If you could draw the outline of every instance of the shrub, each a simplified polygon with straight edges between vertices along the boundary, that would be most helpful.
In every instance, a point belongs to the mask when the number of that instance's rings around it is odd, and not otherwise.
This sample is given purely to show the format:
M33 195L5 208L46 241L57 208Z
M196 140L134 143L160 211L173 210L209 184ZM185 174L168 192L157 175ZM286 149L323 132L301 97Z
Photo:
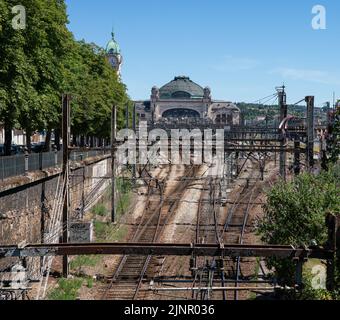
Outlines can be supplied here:
M310 246L313 241L322 246L327 239L327 230L325 219L327 214L339 214L340 210L339 184L340 178L340 170L338 164L328 172L324 172L317 176L309 174L303 174L297 177L291 182L286 183L282 181L278 182L267 194L267 203L263 206L264 212L264 217L259 222L258 227L258 231L263 241L269 244L282 244L299 246L304 245ZM274 267L279 283L285 285L291 285L294 283L295 265L291 260L282 260L271 258L266 261L270 268Z

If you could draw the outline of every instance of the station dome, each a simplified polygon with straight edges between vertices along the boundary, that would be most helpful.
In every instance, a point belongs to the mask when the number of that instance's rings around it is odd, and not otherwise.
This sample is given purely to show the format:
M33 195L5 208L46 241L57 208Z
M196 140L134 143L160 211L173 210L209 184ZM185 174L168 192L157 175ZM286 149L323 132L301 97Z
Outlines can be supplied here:
M199 85L192 81L189 77L183 76L177 76L172 81L160 88L159 92L160 94L160 99L202 99L204 95L204 89Z

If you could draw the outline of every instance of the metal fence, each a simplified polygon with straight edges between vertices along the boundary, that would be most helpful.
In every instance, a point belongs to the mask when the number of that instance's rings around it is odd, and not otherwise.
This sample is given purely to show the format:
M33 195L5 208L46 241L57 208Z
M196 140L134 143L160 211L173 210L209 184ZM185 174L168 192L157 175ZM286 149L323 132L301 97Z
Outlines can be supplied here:
M1 180L5 179L6 178L23 174L25 171L25 156L23 155L16 155L14 156L0 157L0 176Z
M58 166L61 166L63 158L62 151L55 152L37 153L33 153L28 155L27 160L27 168L25 168L25 155L23 154L10 156L6 156L0 157L0 180L16 176L24 175L28 171L33 171L42 170ZM70 161L81 161L87 158L104 155L110 152L107 148L106 150L91 150L83 152L76 151L72 151L70 155Z

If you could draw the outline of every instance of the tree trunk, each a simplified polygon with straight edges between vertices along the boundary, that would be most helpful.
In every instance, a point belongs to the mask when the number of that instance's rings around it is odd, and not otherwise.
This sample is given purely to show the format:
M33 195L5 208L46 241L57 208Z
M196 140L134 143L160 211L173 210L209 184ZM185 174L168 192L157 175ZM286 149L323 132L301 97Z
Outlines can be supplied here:
M31 153L32 149L31 141L31 137L32 133L31 129L27 128L26 131L26 146L28 150L29 153Z
M12 124L8 121L5 120L4 127L5 135L4 148L4 152L5 156L9 156L11 155L12 137Z
M55 129L55 145L58 151L62 150L61 149L60 142L60 129L58 128L59 129Z
M81 135L80 144L81 147L83 148L85 145L85 139L84 135Z
M48 129L47 131L45 143L44 147L44 151L46 152L50 152L51 150L51 133L52 133L51 129Z

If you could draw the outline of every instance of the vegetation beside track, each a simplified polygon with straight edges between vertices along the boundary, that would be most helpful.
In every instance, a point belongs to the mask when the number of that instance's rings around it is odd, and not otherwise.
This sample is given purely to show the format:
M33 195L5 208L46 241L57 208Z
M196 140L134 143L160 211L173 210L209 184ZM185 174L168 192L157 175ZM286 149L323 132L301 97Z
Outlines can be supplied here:
M78 298L79 292L85 288L91 289L95 284L94 278L97 273L101 273L105 260L105 256L93 255L82 255L73 258L70 264L71 273L76 277L73 279L60 279L55 288L50 291L47 299L54 300L74 300ZM111 198L111 186L105 193L101 200L93 207L87 218L94 220L94 233L96 242L120 242L125 240L129 228L124 225L111 223L111 206L110 202ZM117 179L116 183L118 196L117 207L117 221L119 221L127 210L130 204L131 196L131 184L122 179Z
M258 231L263 241L269 244L290 244L298 246L304 245L308 246L313 245L324 245L327 240L327 229L325 221L328 214L339 215L340 211L340 196L339 192L340 176L340 165L336 164L327 172L316 175L305 173L286 183L282 181L278 182L267 194L267 203L263 206L264 212L264 216L259 222L258 227ZM295 263L287 259L268 258L267 263L269 268L274 268L275 272L275 276L280 284L291 286L294 284L295 270ZM305 268L304 273L304 291L298 295L284 294L285 297L300 299L330 299L339 297L337 292L327 292L324 290L314 290L311 282L313 278L309 270ZM338 275L337 280L337 288L340 289L340 279ZM340 273L339 260L337 263L338 268L337 272Z

